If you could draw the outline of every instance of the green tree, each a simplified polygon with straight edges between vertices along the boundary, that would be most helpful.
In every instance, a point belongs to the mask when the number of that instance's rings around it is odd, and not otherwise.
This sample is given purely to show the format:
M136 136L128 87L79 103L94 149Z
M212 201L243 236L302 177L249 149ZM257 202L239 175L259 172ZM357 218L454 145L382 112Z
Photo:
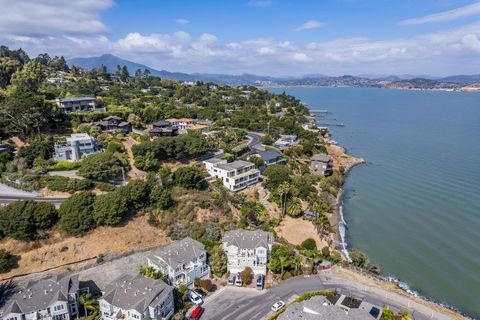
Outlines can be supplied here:
M240 272L240 276L242 280L244 286L250 285L252 281L253 275L253 270L249 267L245 267L245 269L244 270Z
M162 273L151 266L143 266L143 265L139 267L139 273L148 278L155 280L163 279L164 275Z
M278 187L278 186L284 182L290 182L290 172L288 168L286 166L282 165L273 164L268 167L267 168L263 173L265 177L267 177L266 187L270 190L273 190Z
M102 225L113 226L118 225L127 214L128 212L127 199L118 196L118 192L114 191L103 195L97 196L94 203L92 212L94 220L97 225Z
M307 238L301 243L301 247L304 249L309 250L317 250L317 248L316 241L312 238Z
M268 264L269 269L273 272L283 274L285 268L289 268L291 266L293 258L294 258L295 254L293 250L290 246L284 245L273 245L270 260Z
M200 171L197 166L191 166L187 167L182 167L176 170L174 174L174 180L176 185L189 189L194 189L201 190L207 188L207 183L204 177Z
M95 227L95 222L92 213L96 195L91 192L81 192L73 195L60 205L59 214L60 218L59 223L60 228L65 231L68 235L75 236L79 236L83 235Z
M368 258L365 253L364 253L357 249L353 249L349 254L353 265L354 265L360 268L365 268L368 262Z
M213 273L218 276L221 276L227 272L227 265L228 261L226 256L220 246L217 246L213 248L209 257L209 264L211 268Z
M23 137L29 137L36 133L39 137L42 131L49 127L51 118L51 110L44 102L43 98L36 95L30 91L26 91L22 89L15 89L0 105L0 125L6 133L13 135L19 135Z
M286 182L283 182L277 187L276 192L280 195L281 205L282 216L284 216L286 214L287 208L287 204L288 196L290 191L290 187L289 183L285 181Z
M19 61L13 59L7 58L0 58L0 88L6 88L11 82L11 78L14 73L18 70L20 69L21 65Z
M16 262L15 256L14 256L8 251L4 249L0 249L0 273L6 272L8 271L15 266Z
M297 217L301 215L303 213L301 200L297 198L293 198L288 202L286 213L291 216L293 217Z
M79 175L86 178L96 180L105 180L117 178L121 175L123 166L125 166L119 158L114 154L110 152L103 152L91 155L84 159L81 166L78 171Z
M159 209L165 210L171 208L174 204L174 202L171 196L171 190L162 187L158 185L155 185L152 189L150 195L150 201L158 206Z
M248 162L249 161L255 164L256 167L258 168L265 164L265 163L262 157L258 156L252 156L248 158Z
M118 142L113 141L109 143L106 149L107 152L114 153L121 153L125 151L123 146L122 144Z
M32 60L25 64L22 69L18 70L12 75L11 82L17 89L21 89L37 93L41 84L46 78L46 67L36 60Z

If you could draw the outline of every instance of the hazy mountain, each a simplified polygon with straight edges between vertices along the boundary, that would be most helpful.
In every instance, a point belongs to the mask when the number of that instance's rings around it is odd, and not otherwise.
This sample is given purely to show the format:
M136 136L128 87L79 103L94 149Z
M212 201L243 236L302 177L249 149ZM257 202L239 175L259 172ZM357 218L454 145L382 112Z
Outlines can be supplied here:
M277 77L248 74L237 75L221 74L195 73L191 74L154 69L145 65L137 63L109 54L105 54L97 57L75 58L67 60L68 64L90 69L105 65L108 71L113 72L117 70L117 65L126 66L132 75L138 69L149 69L152 75L167 79L185 81L198 81L222 83L232 85L264 85L269 86L273 85L290 86L306 85L309 86L352 86L385 87L432 88L442 88L440 87L452 88L451 84L469 84L480 82L480 75L459 75L440 78L428 75L415 75L407 74L395 75L365 74L356 76L346 75L337 77L320 74L311 74L294 77Z

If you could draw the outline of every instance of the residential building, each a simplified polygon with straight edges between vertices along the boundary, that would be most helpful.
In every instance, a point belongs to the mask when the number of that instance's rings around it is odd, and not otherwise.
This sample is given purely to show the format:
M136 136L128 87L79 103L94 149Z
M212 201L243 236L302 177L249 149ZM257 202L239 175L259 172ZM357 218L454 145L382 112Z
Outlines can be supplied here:
M126 135L131 132L133 127L131 123L123 120L121 117L115 116L109 116L100 121L99 121L93 124L93 125L97 127L102 131L118 132L124 135Z
M287 161L283 158L281 153L277 151L272 149L267 149L269 150L261 151L253 155L262 158L264 162L264 165L260 166L260 171L263 172L266 168L267 167L273 164L285 164L286 162Z
M15 151L15 147L9 144L4 144L0 143L0 153L13 153Z
M216 158L213 158L203 161L207 171L210 175L210 176L218 178L222 180L223 185L232 191L238 191L243 189L250 185L257 183L260 175L260 170L256 169L255 164L247 161L239 160L227 163L227 161Z
M14 286L8 294L6 291L1 299L0 316L2 320L68 320L79 317L79 285L78 276L63 276L57 275L52 277L32 282L28 282L25 286L19 285Z
M92 137L85 133L80 134L72 134L71 137L66 139L66 143L55 143L54 148L54 160L68 160L75 161L80 160L83 156L87 156L101 151L96 142L96 139Z
M165 120L165 121L171 123L172 125L172 126L176 127L181 131L185 131L189 125L193 125L195 123L193 119L187 118L179 118L181 119L173 118L170 118Z
M280 149L284 149L289 148L299 143L298 137L295 135L280 135L279 139L278 140L274 142L273 146L276 148Z
M261 274L266 275L266 268L269 254L270 254L274 240L274 237L272 233L259 230L251 230L253 231L237 229L235 230L226 232L222 240L223 244L223 249L228 259L227 270L231 273L235 273L243 271L246 267L250 267L256 275Z
M157 121L152 124L150 130L149 128L148 133L150 137L167 136L174 136L178 134L178 129L177 127L172 125L172 123L165 121Z
M57 98L56 101L59 110L66 113L69 113L85 111L105 111L104 107L97 106L95 98L91 97L76 97L72 98L62 98L64 99Z
M328 176L332 174L333 168L332 161L331 157L327 154L326 154L321 153L313 155L310 159L310 167L313 172L320 175L324 176Z
M203 244L188 237L181 240L174 241L169 245L162 248L156 251L151 255L147 257L148 265L159 271L167 278L169 283L175 286L184 285L192 287L196 278L202 278L209 277L210 273L210 267L208 266L206 258L207 256L205 248Z
M100 308L101 316L101 320L114 320L118 319L133 320L164 320L171 319L174 313L174 309L173 288L161 280L155 280L147 278L142 275L131 275L125 274L120 276L110 283L102 293L102 297L98 300Z

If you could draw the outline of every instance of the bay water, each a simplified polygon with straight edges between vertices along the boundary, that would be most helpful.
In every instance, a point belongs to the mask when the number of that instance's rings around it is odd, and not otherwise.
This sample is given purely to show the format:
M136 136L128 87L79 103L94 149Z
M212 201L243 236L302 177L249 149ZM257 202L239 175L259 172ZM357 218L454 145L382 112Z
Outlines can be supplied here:
M333 138L351 154L365 159L368 163L353 168L346 181L343 211L347 226L346 239L349 248L358 248L367 254L372 262L380 264L383 276L391 276L405 283L409 289L434 300L449 305L474 318L480 318L480 93L470 93L435 91L394 90L370 88L295 88L270 90L277 93L285 92L303 100L312 110L327 109L329 114L319 114L317 121L319 126L342 123L346 126L330 126Z

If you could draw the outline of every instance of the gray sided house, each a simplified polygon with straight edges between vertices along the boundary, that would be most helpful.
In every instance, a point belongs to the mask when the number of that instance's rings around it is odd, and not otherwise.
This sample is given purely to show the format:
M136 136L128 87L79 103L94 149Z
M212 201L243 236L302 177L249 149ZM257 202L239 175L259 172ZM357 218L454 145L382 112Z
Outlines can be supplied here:
M264 165L259 168L262 173L266 168L267 167L274 164L285 164L286 160L283 158L281 153L275 150L271 149L263 151L256 153L258 154L254 154L254 156L257 156L263 159L264 163Z
M11 292L5 292L1 300L0 318L4 320L68 320L78 317L79 307L79 285L78 276L61 276L57 275L52 277L29 283L25 286L14 287Z
M97 153L101 150L97 144L96 139L84 133L80 134L72 134L71 137L66 139L66 143L55 143L54 148L54 155L53 159L57 161L60 160L76 161L81 159L84 156L86 156Z
M139 274L135 276L124 274L113 281L106 287L101 298L98 300L100 308L102 320L126 319L129 320L159 320L170 319L174 313L174 309L173 288L162 281L149 279Z
M310 160L310 169L316 174L318 174L324 176L328 176L332 174L333 168L333 163L331 157L327 154L319 153L321 154L316 154L311 157Z
M259 230L253 230L253 231L237 229L235 230L226 232L222 240L223 244L222 246L228 260L227 269L230 273L235 273L243 271L246 267L250 267L254 274L266 274L266 268L269 254L270 254L274 240L274 237L272 233Z
M276 148L280 149L284 149L292 147L298 144L299 142L298 137L295 135L280 135L279 139L274 142L273 146Z
M204 245L197 241L188 237L181 240L177 240L166 246L156 251L151 255L147 257L148 265L161 272L173 286L185 285L192 288L195 278L204 278L210 276L210 268L205 260L207 256Z
M100 129L102 131L118 132L124 135L126 135L131 132L132 132L132 124L129 122L123 121L123 119L117 116L109 116L100 121L93 123L93 125Z
M66 113L82 112L87 111L105 111L105 107L97 106L95 98L91 97L73 97L71 98L57 98L56 101L59 111Z

